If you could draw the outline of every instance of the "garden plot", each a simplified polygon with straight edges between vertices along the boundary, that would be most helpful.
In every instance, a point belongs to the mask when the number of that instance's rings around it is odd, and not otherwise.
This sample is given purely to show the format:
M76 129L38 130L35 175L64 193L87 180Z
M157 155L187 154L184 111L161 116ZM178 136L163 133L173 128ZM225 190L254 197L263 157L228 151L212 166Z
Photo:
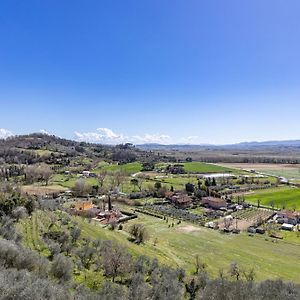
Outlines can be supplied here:
M251 226L257 226L269 219L273 214L274 216L274 211L266 209L250 208L248 209L247 209L235 212L231 215L233 218L230 227L238 229L242 231L246 230ZM224 229L226 225L225 224L226 222L224 218L222 218L218 221L219 223L219 227L220 229Z

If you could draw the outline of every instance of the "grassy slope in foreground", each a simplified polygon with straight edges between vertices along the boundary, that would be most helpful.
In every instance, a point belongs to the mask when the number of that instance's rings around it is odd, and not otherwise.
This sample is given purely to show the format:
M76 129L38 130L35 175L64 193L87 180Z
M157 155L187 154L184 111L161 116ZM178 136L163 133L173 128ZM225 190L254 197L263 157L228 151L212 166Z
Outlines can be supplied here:
M270 206L271 202L273 202L275 207L281 208L283 204L288 209L294 209L300 211L300 188L284 187L279 187L281 188L276 188L256 191L252 194L246 195L245 196L246 201L255 204L256 204L259 199L261 204L266 206Z
M174 227L169 228L165 221L149 216L139 214L137 220L132 221L125 225L123 231L109 231L94 223L90 224L80 218L75 218L83 230L83 234L91 238L110 239L116 240L126 245L132 254L143 254L153 258L156 257L162 262L177 267L183 267L189 271L193 270L194 255L199 254L202 260L208 264L208 270L211 275L217 276L220 269L228 270L228 267L232 261L236 261L240 266L246 269L254 267L257 279L261 280L273 278L282 278L285 280L292 280L300 283L299 275L300 267L300 244L292 244L282 241L275 243L270 239L266 240L260 236L250 237L245 233L238 235L223 235L215 231L200 227L193 227L187 223L183 223ZM128 241L128 236L126 229L133 223L143 223L147 227L150 234L150 240L144 245L136 245ZM153 245L154 239L157 239L157 246ZM191 227L194 231L190 231Z

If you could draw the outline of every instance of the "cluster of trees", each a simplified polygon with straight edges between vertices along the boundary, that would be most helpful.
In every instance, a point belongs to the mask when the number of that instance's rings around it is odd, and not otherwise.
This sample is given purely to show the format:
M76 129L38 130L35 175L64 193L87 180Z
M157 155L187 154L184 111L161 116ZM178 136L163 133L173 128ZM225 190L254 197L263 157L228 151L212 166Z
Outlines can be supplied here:
M21 176L24 175L24 167L19 165L2 165L4 166L0 167L0 179L8 181L10 178L15 177Z
M0 164L24 164L28 165L40 163L55 164L62 167L70 165L70 163L78 157L87 157L95 159L101 158L116 161L120 163L126 163L144 159L155 160L156 156L150 152L146 152L136 148L132 144L127 144L114 146L94 144L69 140L50 135L38 133L33 134L10 137L6 139L0 139ZM36 150L47 150L51 152L41 156Z
M184 166L184 165L179 164L176 164L172 165L168 165L165 170L167 173L176 174L183 174L185 173Z
M160 265L156 259L152 260L144 256L133 258L124 247L109 241L95 241L92 247L84 245L79 251L78 256L83 267L89 268L93 266L95 272L102 270L105 278L100 290L90 290L72 281L72 274L73 263L71 259L62 254L56 255L51 262L33 251L24 248L14 242L0 239L0 291L2 299L77 299L138 300L142 299L169 300L193 299L204 300L238 300L242 299L249 300L275 300L280 299L295 300L300 298L300 286L292 283L285 283L280 280L273 281L269 280L257 284L254 280L255 275L253 270L242 270L236 263L232 263L227 270L221 270L218 278L211 279L206 270L206 266L197 256L195 260L195 273L188 276L182 268L174 269ZM95 259L97 251L101 252L101 258Z
M35 199L31 198L33 197L26 196L22 194L21 193L19 188L6 182L0 184L0 216L8 215L9 216L13 214L17 214L17 211L22 211L23 208L25 208L27 213L31 214L34 208Z
M49 165L42 163L44 164L34 165L29 165L24 169L25 181L27 183L32 183L38 181L44 181L47 186L49 181L49 180L52 175L53 175L53 171Z
M229 163L247 163L251 164L255 163L276 164L300 164L300 157L299 148L294 147L290 153L287 153L286 150L278 149L277 150L275 146L272 151L265 152L258 149L250 151L234 151L225 149L218 151L209 150L196 153L193 158L196 161L201 161L211 163L218 163L222 162ZM184 156L182 154L182 159Z

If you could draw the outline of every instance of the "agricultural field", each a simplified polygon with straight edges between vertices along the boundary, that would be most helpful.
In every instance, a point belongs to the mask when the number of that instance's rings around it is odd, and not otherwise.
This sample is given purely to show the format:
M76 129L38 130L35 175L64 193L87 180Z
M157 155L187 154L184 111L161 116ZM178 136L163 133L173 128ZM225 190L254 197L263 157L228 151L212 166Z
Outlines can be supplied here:
M67 188L63 186L58 184L54 184L47 186L35 184L31 184L33 185L25 185L21 187L21 190L25 193L32 195L36 195L41 196L48 194L59 193L63 192L67 190Z
M296 164L258 164L238 163L224 163L220 164L217 164L224 167L241 169L246 170L255 170L259 172L275 176L279 176L284 177L294 182L300 182L300 165Z
M190 183L197 184L197 177L195 176L177 175L170 175L166 177L156 177L156 181L158 181L165 185L168 189L169 188L172 186L176 189L184 189L186 183Z
M244 268L248 269L254 267L258 280L281 277L287 280L293 280L300 283L298 274L300 266L299 254L300 246L292 243L287 243L283 241L276 242L259 236L250 237L245 233L238 235L223 235L216 231L193 225L189 223L183 222L178 226L175 222L175 227L171 227L163 220L150 216L138 213L138 219L127 223L122 231L112 231L103 228L97 224L87 222L79 217L75 217L77 221L83 230L83 234L91 238L109 239L113 239L127 246L132 254L136 255L141 254L147 255L151 257L156 257L163 263L177 267L182 267L192 272L193 270L194 256L198 254L201 258L208 266L208 270L211 275L217 276L220 268L226 270L231 262L235 261ZM128 241L128 237L127 228L133 223L144 223L150 234L150 240L144 245L139 246ZM285 264L285 268L280 267ZM285 259L288 255L289 259Z
M231 168L208 163L198 162L185 162L179 164L184 166L184 170L188 173L214 173L226 173L235 171ZM160 163L155 166L158 170L159 169L165 168L169 164L167 163Z
M273 188L271 189L259 190L249 193L245 194L245 200L250 203L257 204L259 199L261 205L271 207L274 205L274 207L279 209L284 208L293 210L294 209L300 211L300 189L298 188L284 186L284 187Z
M121 165L115 164L109 164L98 167L98 171L104 170L109 172L122 171L128 175L140 172L142 168L142 166L140 162L135 162L133 163L129 163Z
M53 184L54 185L61 186L69 189L75 186L75 182L81 177L74 175L70 175L58 174L53 175L50 182L51 184L51 188ZM88 184L92 185L91 186L99 184L96 178L87 178L86 180Z
M18 231L22 234L23 238L23 245L37 251L43 255L48 256L50 253L45 243L42 239L42 234L47 231L51 223L51 219L50 219L48 214L42 211L37 211L32 214L31 218L24 219L19 222L16 226Z
M183 163L185 171L187 172L198 173L219 173L232 172L235 171L231 168L220 166L213 164L204 163L200 162L186 162L188 163Z
M155 182L160 182L165 188L169 189L172 187L177 190L185 189L185 184L189 183L198 184L197 178L197 174L219 174L223 172L235 174L238 176L245 175L251 176L250 174L244 171L231 169L222 167L216 165L196 162L183 164L192 172L189 174L167 174L155 172L141 172L142 164L138 162L121 165L115 164L109 164L103 161L98 163L96 167L91 171L97 173L103 171L107 171L108 173L104 181L104 186L110 187L111 183L111 173L118 171L123 171L125 175L124 179L120 187L120 191L126 193L137 192L139 189L130 182L134 178L138 178L141 182L142 189L147 189L155 184ZM64 188L70 189L74 187L75 183L80 177L80 175L68 174L54 174L50 181L50 186L60 186ZM246 178L247 183L257 183L264 184L265 180L271 183L276 183L276 177L256 178L254 174L252 178ZM239 184L240 176L236 179L226 179L217 177L217 181L222 183L226 180L227 184L241 185ZM96 178L87 178L86 182L92 186L100 184ZM156 168L163 168L168 164L162 163L156 165ZM139 178L142 173L143 179Z
M181 267L186 268L189 272L193 271L194 259L195 255L200 255L202 261L206 263L208 267L208 272L213 276L217 276L220 269L228 270L229 265L232 261L236 261L242 268L247 269L254 268L258 280L262 280L268 278L277 278L281 277L287 280L293 280L300 283L298 274L300 266L299 254L300 250L300 244L290 243L283 241L276 241L276 243L269 238L258 236L250 237L245 233L238 235L231 235L221 234L217 231L183 222L179 225L176 222L174 227L169 227L166 221L150 216L138 213L138 219L127 223L122 230L111 231L94 222L87 222L87 220L79 217L72 217L78 224L82 230L83 236L93 239L109 240L114 240L126 246L133 255L146 255L153 258L158 258L161 263L176 267ZM50 224L50 220L45 212L38 211L33 214L32 218L21 222L18 229L23 233L25 245L42 253L48 256L48 250L41 238L41 234L46 227ZM141 223L145 225L150 234L150 239L143 245L138 245L133 243L128 240L129 235L127 231L129 226L133 223ZM285 268L280 267L285 264ZM289 259L285 259L288 255Z
M267 209L260 209L251 207L251 208L246 209L239 211L237 211L232 214L231 215L235 218L233 222L233 227L236 228L240 230L246 230L251 226L256 226L257 224L270 218L275 213L271 210Z

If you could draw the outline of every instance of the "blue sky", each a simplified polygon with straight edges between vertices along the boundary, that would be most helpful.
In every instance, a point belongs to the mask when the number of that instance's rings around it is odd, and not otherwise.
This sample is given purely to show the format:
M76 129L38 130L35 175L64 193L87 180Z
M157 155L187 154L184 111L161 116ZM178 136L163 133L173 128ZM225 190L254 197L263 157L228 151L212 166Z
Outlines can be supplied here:
M206 0L173 1L155 0L144 1L60 0L1 0L0 5L0 136L36 132L42 130L68 138L109 143L131 141L135 143L150 142L175 143L214 143L218 144L257 140L300 139L299 113L300 109L300 2L296 0Z

